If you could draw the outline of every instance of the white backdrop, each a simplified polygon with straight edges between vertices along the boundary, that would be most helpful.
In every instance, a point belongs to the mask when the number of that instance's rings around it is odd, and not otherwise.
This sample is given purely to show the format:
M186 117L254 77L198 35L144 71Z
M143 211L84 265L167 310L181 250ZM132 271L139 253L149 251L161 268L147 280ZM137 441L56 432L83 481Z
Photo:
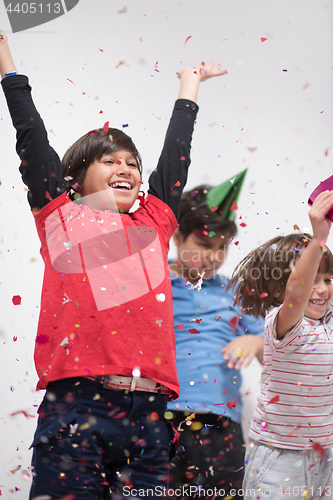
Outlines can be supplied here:
M80 0L79 4L67 14L45 25L12 35L4 4L0 4L1 26L9 35L12 52L19 71L30 76L35 101L49 131L50 142L60 155L82 134L109 121L111 126L120 128L127 123L126 132L132 136L143 157L145 189L148 176L156 164L173 104L178 92L177 69L211 59L222 64L228 75L202 83L198 100L200 110L192 144L192 163L187 188L204 182L215 184L248 167L238 212L246 226L240 228L223 271L229 275L237 262L253 247L277 234L292 232L295 223L303 230L309 229L307 214L307 199L313 188L332 173L332 74L333 60L331 50L332 4L327 0L207 0L203 2L166 0ZM4 99L0 97L0 201L1 205L0 232L0 301L1 431L0 490L4 499L26 499L28 495L30 454L28 450L36 423L36 409L43 394L35 392L36 376L32 358L38 314L43 267L39 252L39 243L18 170L19 161L15 151L15 136ZM260 371L255 363L246 374L244 428L246 432L259 387ZM21 295L22 303L16 306L11 302L14 295Z

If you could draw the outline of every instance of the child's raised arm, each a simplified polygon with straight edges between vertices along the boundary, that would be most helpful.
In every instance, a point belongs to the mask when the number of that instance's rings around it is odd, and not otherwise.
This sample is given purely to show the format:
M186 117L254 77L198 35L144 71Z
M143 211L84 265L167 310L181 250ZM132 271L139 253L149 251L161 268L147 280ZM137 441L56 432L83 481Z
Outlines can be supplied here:
M8 43L8 38L6 34L0 29L0 71L1 79L4 79L8 75L12 74L16 72L16 68L9 48Z
M37 211L47 204L50 200L60 195L65 190L66 185L62 178L62 171L59 157L49 144L44 124L34 105L31 96L31 89L27 76L13 74L16 70L10 51L6 34L0 29L0 72L3 79L1 83L4 91L12 121L17 133L16 151L22 160L20 170L23 181L29 189L28 200L33 211Z
M190 156L191 142L194 123L198 110L196 103L198 89L201 82L213 77L223 75L227 71L222 71L220 65L215 66L211 60L206 67L204 63L194 68L184 68L177 74L180 81L180 88L178 100L177 99L167 132L162 152L157 167L152 173L149 179L149 188L148 193L153 195L163 201L171 208L177 219L179 216L179 208L180 198L187 179L187 171L190 164Z
M312 289L323 253L323 249L330 231L331 223L325 216L333 205L333 191L325 191L316 198L309 212L309 216L313 230L313 236L307 247L302 254L297 260L287 283L283 303L279 312L277 323L277 338L281 339L295 326L302 316L312 293Z

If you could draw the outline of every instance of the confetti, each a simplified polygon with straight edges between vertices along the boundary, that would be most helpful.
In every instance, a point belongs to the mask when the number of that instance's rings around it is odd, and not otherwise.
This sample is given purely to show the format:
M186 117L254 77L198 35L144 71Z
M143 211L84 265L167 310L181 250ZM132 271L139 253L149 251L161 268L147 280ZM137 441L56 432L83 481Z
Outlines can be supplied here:
M216 211L218 208L217 206L212 206L211 209L212 212Z
M240 225L242 227L246 227L247 225L247 223L246 225L243 221Z
M260 298L264 298L268 297L268 293L266 292L264 292L260 294Z
M67 80L73 84L74 85L76 85L73 81L67 78Z
M233 401L235 402L229 402L225 405L230 409L232 409L237 405L238 401Z
M17 336L14 336L13 338L13 342L16 342L17 340Z
M279 395L277 395L273 397L267 404L267 405L270 404L275 403L279 401Z
M198 289L196 290L200 291L202 286L203 281L203 277L205 273L204 271L201 275L199 272L199 277L200 277L197 283L193 284L189 282L186 283L185 288L188 285L190 285L190 290L194 289Z
M233 211L238 209L238 207L236 201L233 201L230 207L229 211Z
M104 132L108 132L109 128L109 121L107 121L103 126L103 128Z
M189 39L193 37L192 36L188 36L185 41L185 45Z
M15 295L12 297L12 301L14 305L20 305L21 303L21 296L17 295Z
M12 417L15 416L19 414L23 414L26 418L35 418L35 415L29 414L27 410L18 410L20 411L13 412L9 415Z
M120 61L116 67L117 69L126 62L122 61Z
M37 336L35 340L37 341L35 342L41 345L45 344L50 341L49 340L49 339L48 335L45 334L41 334Z
M184 324L180 324L182 325L177 325L176 328L179 329L183 329L184 328Z
M232 330L232 332L234 332L236 328L236 327L238 324L239 319L238 316L235 316L231 318L228 322L229 326L231 326Z
M193 328L194 329L189 329L189 332L192 334L197 334L201 333L197 330Z
M312 446L312 449L318 453L318 455L322 456L322 458L325 454L325 451L323 447L320 443L316 442L314 442Z
M268 38L263 37L261 37L261 41L262 43L268 40L266 39Z

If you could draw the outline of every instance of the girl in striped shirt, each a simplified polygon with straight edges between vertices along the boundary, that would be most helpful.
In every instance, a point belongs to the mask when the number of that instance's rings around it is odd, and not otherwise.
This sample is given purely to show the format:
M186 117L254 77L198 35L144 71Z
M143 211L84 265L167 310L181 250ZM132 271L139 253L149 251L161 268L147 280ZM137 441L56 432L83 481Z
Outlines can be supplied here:
M249 434L250 440L245 459L245 474L243 486L244 498L268 498L274 499L289 498L331 498L333 429L333 321L331 301L333 294L332 276L333 272L333 256L326 244L332 222L325 217L333 205L333 191L325 191L316 198L309 212L314 236L300 233L274 238L250 253L235 269L230 284L234 289L235 301L246 313L265 317L265 341L261 391L252 420Z

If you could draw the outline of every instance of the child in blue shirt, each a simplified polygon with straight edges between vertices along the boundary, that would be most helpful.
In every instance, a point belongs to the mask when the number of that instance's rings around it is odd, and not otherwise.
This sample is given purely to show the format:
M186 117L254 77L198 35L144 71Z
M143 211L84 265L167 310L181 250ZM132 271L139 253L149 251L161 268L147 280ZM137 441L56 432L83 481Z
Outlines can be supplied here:
M228 251L229 241L237 233L234 222L221 218L220 210L212 211L206 203L206 194L212 186L202 185L184 193L181 199L179 225L174 234L178 257L170 266L172 284L176 349L177 372L180 385L180 398L167 405L173 414L173 421L180 432L179 446L176 458L170 471L170 489L175 489L188 483L190 495L199 487L206 491L215 487L218 496L232 495L236 498L241 498L234 492L241 488L243 475L244 449L241 427L242 405L240 390L242 379L239 367L249 365L255 355L261 361L263 352L263 323L242 313L240 308L233 306L232 291L226 291L228 279L216 273L223 263Z

